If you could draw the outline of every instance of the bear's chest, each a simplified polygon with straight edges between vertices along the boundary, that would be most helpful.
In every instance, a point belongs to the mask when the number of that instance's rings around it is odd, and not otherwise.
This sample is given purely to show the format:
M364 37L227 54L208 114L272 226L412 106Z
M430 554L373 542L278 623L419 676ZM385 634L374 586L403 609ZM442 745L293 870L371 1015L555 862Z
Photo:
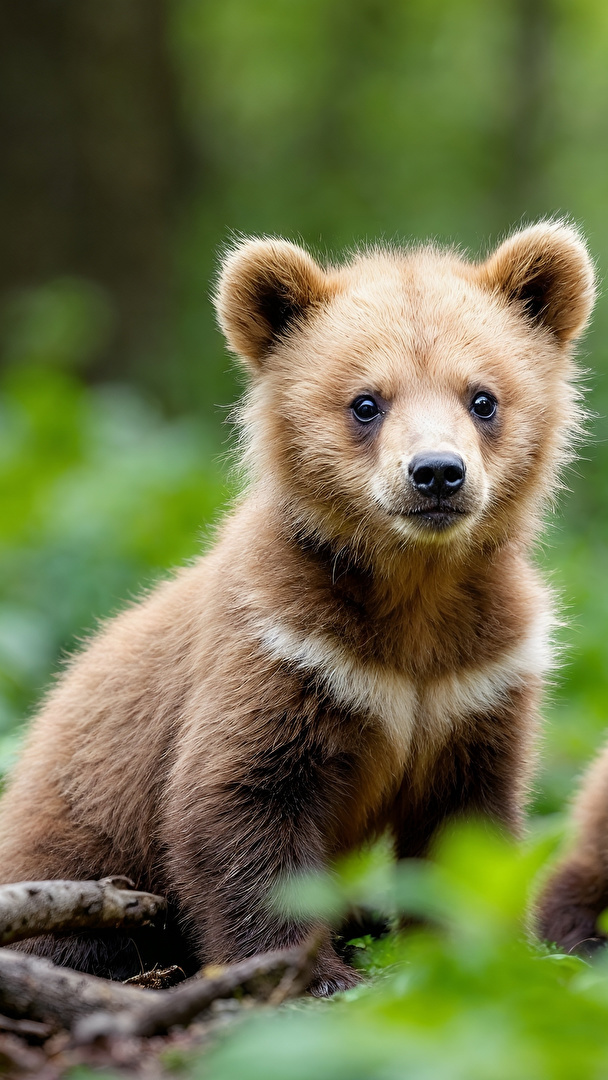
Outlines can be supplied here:
M470 726L477 717L486 717L507 703L511 694L525 687L533 679L541 681L551 663L549 619L545 615L537 617L514 644L489 660L468 662L449 668L432 669L421 676L394 666L365 659L343 644L336 636L315 631L308 633L277 620L262 627L261 638L265 652L294 670L313 678L335 705L359 716L367 716L381 725L389 739L400 764L405 765L412 753L422 744L440 746L465 723Z

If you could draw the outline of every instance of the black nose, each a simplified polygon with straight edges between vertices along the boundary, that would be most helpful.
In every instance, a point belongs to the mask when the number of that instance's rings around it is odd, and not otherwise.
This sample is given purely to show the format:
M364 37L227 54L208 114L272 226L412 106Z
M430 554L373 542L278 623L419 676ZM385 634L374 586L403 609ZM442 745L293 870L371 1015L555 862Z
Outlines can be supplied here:
M465 477L465 463L457 454L420 454L413 457L409 464L408 470L412 483L419 492L426 497L443 498L448 498L454 494L462 487Z

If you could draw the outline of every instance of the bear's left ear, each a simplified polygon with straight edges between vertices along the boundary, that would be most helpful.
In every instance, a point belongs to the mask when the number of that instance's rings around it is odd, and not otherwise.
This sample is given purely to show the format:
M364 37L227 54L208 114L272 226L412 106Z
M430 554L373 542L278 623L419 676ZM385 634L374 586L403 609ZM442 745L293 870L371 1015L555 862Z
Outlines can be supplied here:
M332 293L329 275L301 248L286 241L275 239L251 239L241 243L227 255L222 266L215 296L215 305L219 322L230 348L256 370L261 368L266 355L273 345L291 326L304 318L315 307Z
M508 301L516 304L530 320L549 329L561 344L573 340L582 333L592 309L595 296L595 277L593 265L584 242L576 229L563 222L541 222L515 234L505 241L477 270L480 282L494 291L502 293Z

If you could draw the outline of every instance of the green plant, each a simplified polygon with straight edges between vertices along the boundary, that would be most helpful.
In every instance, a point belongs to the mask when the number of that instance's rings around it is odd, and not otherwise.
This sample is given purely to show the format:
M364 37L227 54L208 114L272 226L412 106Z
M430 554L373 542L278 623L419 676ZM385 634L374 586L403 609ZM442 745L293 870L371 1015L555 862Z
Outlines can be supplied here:
M371 975L368 983L327 1003L298 1003L273 1014L260 1012L223 1037L213 1053L193 1065L192 1077L209 1080L384 1080L400 1078L418 1080L582 1080L604 1076L608 1070L608 966L601 964L594 969L575 957L559 955L529 941L525 932L525 913L536 876L554 845L554 838L546 835L522 847L509 842L482 825L451 830L441 841L433 861L390 867L382 858L366 856L363 862L348 861L335 876L308 881L298 889L299 907L334 914L348 902L364 902L431 919L429 926L376 942L366 938L355 943L359 965Z

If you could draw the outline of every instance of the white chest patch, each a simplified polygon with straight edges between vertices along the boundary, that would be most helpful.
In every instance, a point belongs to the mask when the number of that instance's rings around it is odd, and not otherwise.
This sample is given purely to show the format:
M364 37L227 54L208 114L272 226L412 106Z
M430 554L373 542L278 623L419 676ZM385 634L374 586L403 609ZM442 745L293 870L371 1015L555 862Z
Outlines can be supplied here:
M383 723L401 760L406 760L416 730L421 728L440 739L469 716L489 711L504 702L510 691L523 687L531 677L541 678L551 666L551 617L544 612L517 645L496 660L477 667L473 666L437 677L432 682L418 685L412 678L381 666L363 662L334 637L317 633L306 634L280 622L264 622L260 627L261 642L265 651L276 659L317 678L337 704L374 717Z

